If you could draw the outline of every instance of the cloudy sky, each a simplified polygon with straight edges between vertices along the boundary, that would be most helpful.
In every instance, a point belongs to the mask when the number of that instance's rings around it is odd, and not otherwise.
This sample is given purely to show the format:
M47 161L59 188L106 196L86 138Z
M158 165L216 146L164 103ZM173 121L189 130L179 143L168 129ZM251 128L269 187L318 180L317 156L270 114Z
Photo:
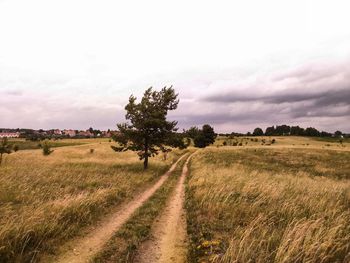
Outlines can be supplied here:
M180 97L180 106L170 117L179 121L180 128L207 123L213 124L217 131L226 132L235 131L246 132L257 126L264 127L275 124L298 124L304 127L311 126L332 132L337 129L350 133L350 2L346 0L275 0L207 1L183 0L171 1L61 0L0 0L0 127L55 128L85 129L91 126L103 129L114 128L116 123L124 120L124 108L130 93L140 97L144 89L150 86L158 89L166 85L173 85Z

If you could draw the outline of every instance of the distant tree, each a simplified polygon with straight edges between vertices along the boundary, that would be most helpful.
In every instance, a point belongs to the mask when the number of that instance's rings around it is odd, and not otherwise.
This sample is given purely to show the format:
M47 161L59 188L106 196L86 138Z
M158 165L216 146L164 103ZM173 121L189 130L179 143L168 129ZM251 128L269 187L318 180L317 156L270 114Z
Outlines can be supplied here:
M44 143L42 145L42 151L44 156L47 156L51 154L54 150L51 150L51 146L48 141L44 141Z
M257 127L258 128L255 128L253 132L253 136L263 136L264 134L263 130L261 128Z
M202 148L204 148L214 143L217 136L213 129L210 125L206 124L205 124L199 132L194 139L194 143L195 147Z
M338 137L342 136L343 133L341 131L337 130L334 134L337 138Z
M148 169L148 161L149 157L155 156L163 147L181 144L178 137L174 139L177 123L176 121L168 121L166 119L168 111L176 109L179 102L177 95L172 87L165 87L160 91L153 91L151 87L145 91L140 103L136 102L137 98L131 95L125 109L127 111L126 118L129 122L125 123L117 124L119 132L112 137L121 146L111 146L113 150L120 152L128 150L137 151L140 160L144 160L144 169Z
M313 137L320 136L320 132L315 128L311 127L309 127L305 129L304 135L307 136L311 136Z
M5 137L6 138L2 138L0 145L0 165L1 167L3 156L3 154L10 154L12 151L12 146L8 143L8 139Z
M215 129L208 124L205 124L204 126L203 124L202 131L206 139L207 144L210 145L208 144L212 144L214 143L217 136L217 135L214 130Z
M269 127L267 127L265 131L265 135L267 136L271 136L275 135L275 127L273 126Z
M290 126L286 125L279 125L281 126L276 126L275 131L275 135L279 135L280 136L285 135L289 135L290 133Z
M331 137L332 135L332 134L328 132L322 131L320 134L321 137Z
M199 135L200 131L198 127L192 126L194 127L191 127L186 131L183 132L185 133L187 137L194 139L195 137Z
M290 135L298 135L296 136L304 135L304 129L298 126L292 126L290 129Z

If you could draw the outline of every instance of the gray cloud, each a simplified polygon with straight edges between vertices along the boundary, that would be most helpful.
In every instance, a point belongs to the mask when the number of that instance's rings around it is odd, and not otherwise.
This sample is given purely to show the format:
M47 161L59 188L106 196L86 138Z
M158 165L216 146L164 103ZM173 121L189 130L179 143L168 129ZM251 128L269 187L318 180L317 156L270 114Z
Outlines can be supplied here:
M41 88L28 88L30 79L10 78L6 80L0 78L0 85L7 88L0 91L0 127L59 128L66 128L83 129L91 126L102 129L109 128L114 128L116 123L124 120L125 113L123 107L127 102L128 96L133 93L140 97L143 88L150 86L161 87L166 83L172 82L180 97L179 109L169 114L170 118L178 121L180 129L195 125L201 125L207 123L214 125L217 131L227 132L234 131L247 132L258 126L264 127L284 123L294 125L313 126L319 129L330 131L340 129L350 133L350 60L328 63L315 63L289 69L267 72L262 72L249 70L245 72L232 70L218 73L186 73L185 77L179 75L175 76L159 78L155 76L150 79L118 83L112 78L108 79L90 80L81 76L77 78L71 77L60 77L48 76L41 81L38 76L31 80L31 85Z
M348 132L350 128L350 70L349 61L330 64L326 66L322 65L312 64L283 72L273 73L260 77L253 77L253 82L249 78L245 81L226 83L227 87L223 90L217 90L201 97L198 103L204 105L206 109L211 107L215 113L211 115L207 114L198 116L193 115L193 120L201 120L205 118L213 119L213 123L218 122L221 124L228 123L238 123L238 126L249 127L249 123L254 124L264 124L269 125L281 123L296 123L300 122L309 123L316 123L317 128L332 130L340 126ZM327 125L326 119L334 125L334 121L339 118L337 127ZM217 109L217 105L225 105L225 111L221 111ZM233 111L235 114L228 114ZM218 119L214 116L220 116Z

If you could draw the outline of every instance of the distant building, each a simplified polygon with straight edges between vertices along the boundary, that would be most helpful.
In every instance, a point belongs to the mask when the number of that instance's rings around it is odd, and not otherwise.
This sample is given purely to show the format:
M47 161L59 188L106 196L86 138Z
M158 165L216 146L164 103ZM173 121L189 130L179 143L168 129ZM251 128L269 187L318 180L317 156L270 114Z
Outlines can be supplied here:
M62 135L62 131L59 129L55 129L54 131L53 129L53 134L56 135Z
M75 137L76 135L76 131L74 130L64 130L63 132L64 134L69 136L70 137Z
M4 137L9 138L18 138L20 137L20 133L18 132L1 132L0 134L0 138L6 138Z
M108 138L112 137L112 133L109 131L103 131L102 134L103 137L107 137Z
M77 135L77 136L86 137L92 137L95 135L88 130L86 131L80 131Z

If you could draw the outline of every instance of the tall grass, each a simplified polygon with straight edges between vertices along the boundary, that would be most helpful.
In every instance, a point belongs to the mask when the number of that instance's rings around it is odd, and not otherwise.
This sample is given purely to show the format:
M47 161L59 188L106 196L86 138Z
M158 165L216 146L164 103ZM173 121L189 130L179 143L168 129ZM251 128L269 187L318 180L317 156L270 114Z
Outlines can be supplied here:
M350 166L338 167L339 159L331 157L327 151L290 150L286 149L259 151L249 150L231 151L213 150L204 151L193 159L191 177L188 182L187 199L189 230L192 240L191 261L232 262L350 262L350 180L340 179L338 169L347 175L341 178L349 178ZM340 160L349 159L349 153L338 152ZM302 164L305 169L295 169Z
M97 143L92 146L95 150L94 154L90 153L91 144L77 146L57 148L50 156L43 156L40 150L19 151L8 156L0 170L0 262L24 262L35 261L40 253L53 251L57 244L79 233L81 228L94 222L109 211L110 207L130 198L137 192L151 183L163 174L179 153L174 151L166 162L162 161L160 157L152 158L149 171L144 172L142 164L133 152L117 153L112 150L109 143Z

